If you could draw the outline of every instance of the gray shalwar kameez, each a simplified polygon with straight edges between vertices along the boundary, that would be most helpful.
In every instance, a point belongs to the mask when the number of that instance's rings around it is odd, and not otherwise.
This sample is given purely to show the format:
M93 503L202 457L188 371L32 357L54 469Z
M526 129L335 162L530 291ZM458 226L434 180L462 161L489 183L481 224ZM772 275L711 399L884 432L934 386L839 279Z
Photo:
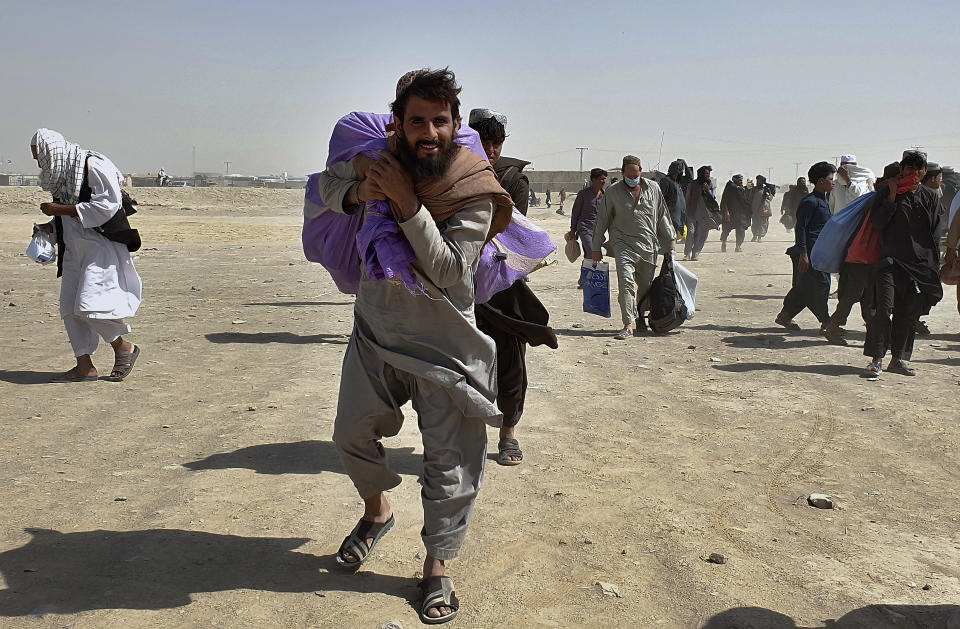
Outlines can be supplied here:
M607 189L600 204L593 236L592 249L599 252L608 229L616 260L618 283L618 298L624 326L631 326L638 317L638 309L647 310L637 303L637 294L644 295L649 289L655 277L658 251L671 246L676 236L667 204L659 187L655 182L644 178L641 183L645 186L635 202L630 188L621 180Z
M414 295L399 282L361 280L355 304L355 324L344 358L333 438L347 472L363 499L400 485L400 477L388 469L381 438L397 435L404 419L400 407L409 400L417 411L424 449L422 500L424 512L423 541L429 556L444 560L455 558L464 540L486 464L486 424L499 427L502 417L496 406L496 355L494 342L477 328L474 312L474 274L493 216L493 201L481 197L438 225L425 207L399 225L418 258L412 266L427 295ZM320 194L332 211L344 212L343 197L358 178L349 161L331 166L320 178Z

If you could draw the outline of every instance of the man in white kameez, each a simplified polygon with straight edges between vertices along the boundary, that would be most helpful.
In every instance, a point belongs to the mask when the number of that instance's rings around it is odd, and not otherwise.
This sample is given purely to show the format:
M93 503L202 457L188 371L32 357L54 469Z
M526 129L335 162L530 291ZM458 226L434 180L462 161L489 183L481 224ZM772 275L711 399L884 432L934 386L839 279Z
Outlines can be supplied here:
M108 239L100 230L118 212L123 212L121 189L123 175L108 158L96 152L82 149L55 131L40 128L31 141L31 150L41 169L40 186L52 194L53 202L41 203L40 210L55 219L39 228L58 237L58 276L62 274L60 313L76 358L76 366L54 380L61 383L98 380L98 372L91 359L103 337L114 349L114 366L105 380L121 381L129 374L140 352L139 348L122 337L131 330L124 319L134 316L140 304L142 285L126 246Z
M502 416L496 405L496 355L494 341L478 330L474 310L474 273L494 219L494 199L488 195L478 195L446 219L437 221L416 195L415 183L441 179L470 153L453 142L460 125L458 87L452 72L419 70L401 77L392 107L400 152L399 159L384 151L385 162L362 165L355 160L331 165L320 177L320 193L329 210L349 214L365 211L365 201L389 200L401 231L417 259L410 266L423 290L412 290L398 281L367 279L365 268L354 306L355 325L344 358L333 438L343 464L365 504L364 514L337 552L337 562L350 569L359 569L394 522L393 511L384 493L400 484L400 477L389 469L380 439L398 434L404 420L401 408L409 399L417 413L424 451L422 486L423 525L421 536L427 552L423 567L421 620L434 625L455 618L459 604L444 563L458 556L470 522L486 464L486 424L499 427ZM486 161L486 176L511 205Z
M846 154L841 156L840 165L837 172L836 184L828 199L831 214L835 215L846 207L850 202L872 190L876 177L872 170L858 165L856 155Z
M597 262L602 260L602 246L605 240L605 233L609 230L616 262L618 282L618 298L624 327L614 337L620 340L626 340L635 333L640 335L646 326L643 316L646 303L638 303L638 294L646 302L645 296L655 278L658 250L669 254L676 236L668 206L658 185L642 177L641 159L632 155L623 157L622 167L623 179L607 188L600 206L594 231L592 259ZM634 321L638 327L634 333Z

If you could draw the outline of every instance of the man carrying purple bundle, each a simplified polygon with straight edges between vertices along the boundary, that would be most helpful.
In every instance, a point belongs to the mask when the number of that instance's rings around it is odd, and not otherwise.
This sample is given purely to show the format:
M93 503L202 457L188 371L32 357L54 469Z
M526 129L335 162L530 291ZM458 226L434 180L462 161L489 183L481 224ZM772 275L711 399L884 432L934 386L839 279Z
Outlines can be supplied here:
M329 210L349 214L368 211L367 201L386 201L416 259L410 266L421 290L413 290L398 279L371 280L365 270L357 291L354 328L344 358L333 439L344 466L365 504L364 514L337 553L338 564L356 570L369 558L375 545L392 526L395 518L384 492L400 484L400 477L388 468L381 438L398 434L404 418L400 407L409 400L417 412L424 448L422 495L424 521L421 535L427 552L423 568L421 620L432 625L456 618L459 603L444 563L458 555L468 528L486 464L486 424L499 427L502 416L496 405L496 344L478 329L474 312L474 276L484 244L508 224L513 206L487 161L453 142L460 125L458 88L453 72L445 70L416 70L401 77L391 109L395 119L395 134L378 162L361 159L330 164L319 180L320 193ZM439 209L424 200L435 190L460 190L457 200Z

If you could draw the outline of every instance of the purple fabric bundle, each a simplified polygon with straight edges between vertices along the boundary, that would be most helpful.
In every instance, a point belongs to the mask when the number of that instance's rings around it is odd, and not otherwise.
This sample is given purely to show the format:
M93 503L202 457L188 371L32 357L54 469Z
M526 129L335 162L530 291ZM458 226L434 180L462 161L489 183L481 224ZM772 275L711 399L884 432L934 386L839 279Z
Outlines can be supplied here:
M476 303L485 303L496 293L509 287L516 281L527 276L548 256L557 250L557 246L545 231L535 225L514 207L512 218L505 231L486 244L482 252L476 274ZM506 254L506 259L497 259L497 253Z
M360 286L361 262L369 280L398 279L411 290L419 289L417 278L409 267L416 259L414 252L402 233L386 202L376 201L367 203L366 222L360 212L352 216L324 210L326 206L318 191L319 172L309 176L305 194L305 217L302 235L304 252L308 260L319 263L327 269L341 292L354 295ZM556 250L556 246L545 232L514 209L513 219L505 232L497 236L484 248L476 275L476 302L482 303L530 272L548 255ZM326 166L351 159L361 152L372 158L380 159L376 152L386 149L386 127L393 119L391 114L354 112L338 120L330 140ZM464 124L457 135L456 142L486 159L478 134ZM497 260L497 252L506 253L506 260Z

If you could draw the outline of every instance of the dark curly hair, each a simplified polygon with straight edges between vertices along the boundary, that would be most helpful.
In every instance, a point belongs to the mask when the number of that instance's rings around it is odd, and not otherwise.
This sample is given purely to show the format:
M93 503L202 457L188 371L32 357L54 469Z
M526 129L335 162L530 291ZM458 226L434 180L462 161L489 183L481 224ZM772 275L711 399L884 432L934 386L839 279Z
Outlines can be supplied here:
M504 126L494 118L492 117L468 125L478 133L481 141L490 141L496 143L503 143L507 136Z
M453 120L460 118L459 110L460 102L458 97L461 91L461 87L457 85L454 73L447 68L437 70L428 69L414 78L410 85L406 87L390 105L391 112L402 125L404 119L406 105L410 97L414 95L429 101L446 103L450 105Z
M812 165L808 171L807 176L808 182L816 186L820 180L825 178L832 174L837 172L836 166L826 161L822 161Z

